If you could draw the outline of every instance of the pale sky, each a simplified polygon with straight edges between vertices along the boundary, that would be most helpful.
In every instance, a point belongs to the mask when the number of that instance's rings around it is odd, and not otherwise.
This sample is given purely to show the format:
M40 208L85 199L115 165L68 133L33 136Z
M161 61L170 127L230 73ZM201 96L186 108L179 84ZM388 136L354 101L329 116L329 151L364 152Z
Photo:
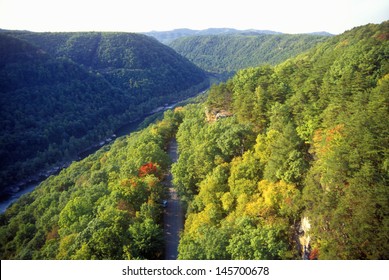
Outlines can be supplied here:
M264 29L288 33L303 33L319 31L325 31L335 34L339 34L354 27L371 23L379 23L389 19L389 0L245 0L192 0L188 1L180 0L49 0L0 0L0 29L40 31L118 31L131 32L164 31L180 28L203 29L214 27L226 27L240 29Z

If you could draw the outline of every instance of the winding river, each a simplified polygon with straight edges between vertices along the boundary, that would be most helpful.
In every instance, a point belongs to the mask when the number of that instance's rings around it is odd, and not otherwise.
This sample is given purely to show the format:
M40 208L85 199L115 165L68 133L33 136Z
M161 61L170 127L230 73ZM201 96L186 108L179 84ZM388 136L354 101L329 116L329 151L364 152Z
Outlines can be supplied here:
M0 201L0 213L4 213L9 206L23 195L28 193L32 191L43 181L50 175L54 175L58 173L61 169L66 168L71 163L63 165L60 169L59 167L55 168L55 171L43 177L41 173L35 176L31 176L32 180L28 183L22 184L18 187L10 188L9 195ZM175 108L182 100L173 104L167 105L158 108L146 115L141 119L137 121L131 122L122 126L115 131L115 137L127 135L137 130L142 122L144 122L147 117L158 114L161 114L167 110ZM78 155L77 161L81 160L97 151L99 149L112 141L112 137L107 139L80 152Z

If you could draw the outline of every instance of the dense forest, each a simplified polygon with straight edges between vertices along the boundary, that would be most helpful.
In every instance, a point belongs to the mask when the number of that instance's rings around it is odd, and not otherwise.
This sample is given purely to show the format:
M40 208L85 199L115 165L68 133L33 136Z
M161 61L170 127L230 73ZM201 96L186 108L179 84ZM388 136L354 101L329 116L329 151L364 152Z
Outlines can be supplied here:
M184 37L173 41L168 45L203 69L210 72L230 76L238 70L263 64L268 64L275 65L307 50L319 43L327 40L329 36L302 34L297 35L283 34L257 34L253 32L251 33L230 34L224 35L208 35Z
M227 82L212 86L205 102L186 106L165 113L164 119L142 131L120 139L82 161L74 163L57 176L52 176L30 194L23 197L0 216L0 257L4 259L162 259L161 201L165 195L162 183L170 164L166 151L169 140L176 136L179 152L178 161L172 165L173 182L186 208L186 219L179 246L179 259L388 259L389 245L389 153L389 126L387 120L389 113L389 21L378 25L372 24L355 28L341 35L332 37L306 52L275 66L266 65L241 70Z
M29 195L23 197L9 208L1 217L0 242L0 259L163 259L163 250L162 201L166 196L162 182L167 172L170 161L166 148L177 129L182 114L178 108L175 112L170 111L165 114L164 120L130 136L118 138L111 146L107 146L82 161L73 163L70 167L65 169L57 176L51 176Z
M186 221L179 248L179 259L293 259L302 257L309 259L389 259L389 191L388 187L389 139L388 111L389 91L389 21L379 25L370 25L354 29L329 40L308 52L275 67L263 66L240 71L227 83L212 87L206 104L189 107L177 134L180 157L172 169L175 184L188 207Z
M91 145L109 137L122 125L139 119L157 107L189 97L209 85L204 72L166 46L145 35L122 33L35 33L31 32L3 31L0 35L0 97L1 101L0 190L38 171L76 158L77 153Z
M126 91L135 96L137 102L144 102L153 98L169 100L179 98L178 93L187 89L193 85L203 82L205 78L203 71L166 46L147 36L139 34L106 32L54 33L15 32L11 35L28 41L54 57L60 58L65 57L70 59L76 63L80 64L102 76L112 85Z

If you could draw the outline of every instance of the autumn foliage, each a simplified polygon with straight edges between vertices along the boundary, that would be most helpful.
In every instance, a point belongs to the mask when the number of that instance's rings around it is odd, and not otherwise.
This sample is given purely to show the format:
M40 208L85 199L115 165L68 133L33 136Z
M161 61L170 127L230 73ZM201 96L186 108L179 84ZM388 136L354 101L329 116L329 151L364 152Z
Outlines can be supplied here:
M317 260L319 255L319 250L316 248L315 248L310 252L309 259L312 260Z
M140 167L139 170L138 175L139 177L143 177L150 174L155 174L153 175L158 176L158 169L157 165L151 162L148 162Z

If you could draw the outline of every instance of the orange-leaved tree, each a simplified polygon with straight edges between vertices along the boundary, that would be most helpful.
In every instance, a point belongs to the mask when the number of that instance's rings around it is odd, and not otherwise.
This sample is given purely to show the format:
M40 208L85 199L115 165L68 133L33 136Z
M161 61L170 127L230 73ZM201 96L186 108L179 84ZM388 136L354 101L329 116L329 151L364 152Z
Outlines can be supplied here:
M139 168L138 175L139 177L143 177L150 174L154 174L157 178L158 176L158 165L152 162L149 162L144 164Z

